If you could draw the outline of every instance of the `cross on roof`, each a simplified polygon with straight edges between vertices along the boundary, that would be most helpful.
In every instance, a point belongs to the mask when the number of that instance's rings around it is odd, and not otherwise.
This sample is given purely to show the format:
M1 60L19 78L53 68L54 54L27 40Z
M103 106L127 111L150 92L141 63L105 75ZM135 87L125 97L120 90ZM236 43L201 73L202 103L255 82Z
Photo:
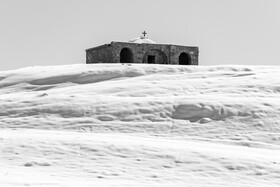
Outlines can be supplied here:
M144 35L145 38L145 35L148 34L144 31L142 34Z

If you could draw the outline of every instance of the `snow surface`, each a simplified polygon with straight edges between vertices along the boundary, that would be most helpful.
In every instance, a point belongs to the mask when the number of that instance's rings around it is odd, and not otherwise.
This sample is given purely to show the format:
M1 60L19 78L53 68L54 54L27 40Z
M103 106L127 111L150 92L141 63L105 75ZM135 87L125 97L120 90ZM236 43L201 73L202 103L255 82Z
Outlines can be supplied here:
M0 186L40 186L44 187L67 186L280 186L280 67L258 66L188 66L133 64L101 64L81 65L74 65L37 67L29 67L16 70L0 72Z

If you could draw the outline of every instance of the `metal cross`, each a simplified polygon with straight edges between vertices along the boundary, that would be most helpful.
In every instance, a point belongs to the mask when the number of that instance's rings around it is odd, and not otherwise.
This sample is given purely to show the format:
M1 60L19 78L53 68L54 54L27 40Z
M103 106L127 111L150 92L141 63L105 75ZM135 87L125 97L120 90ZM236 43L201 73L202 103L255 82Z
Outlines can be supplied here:
M142 34L144 35L145 38L145 35L148 34L144 31Z

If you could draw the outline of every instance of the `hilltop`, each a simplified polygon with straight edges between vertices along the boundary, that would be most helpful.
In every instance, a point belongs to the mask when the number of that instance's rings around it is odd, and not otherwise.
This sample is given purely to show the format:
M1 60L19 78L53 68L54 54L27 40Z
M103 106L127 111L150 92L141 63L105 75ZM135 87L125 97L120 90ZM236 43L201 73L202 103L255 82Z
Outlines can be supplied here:
M0 164L0 184L6 186L23 186L27 184L31 186L74 186L78 185L87 186L94 184L109 186L150 186L183 186L187 184L193 186L235 186L272 185L279 186L280 162L280 84L280 66L190 66L136 64L78 64L74 65L32 67L0 72L0 145L1 149Z

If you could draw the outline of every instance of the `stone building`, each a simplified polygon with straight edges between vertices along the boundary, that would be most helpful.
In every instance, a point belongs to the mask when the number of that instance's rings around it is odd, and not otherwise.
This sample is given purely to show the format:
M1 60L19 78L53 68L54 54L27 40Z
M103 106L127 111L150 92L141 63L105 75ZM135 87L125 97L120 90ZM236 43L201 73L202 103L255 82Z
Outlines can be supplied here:
M186 46L175 45L169 44L159 44L149 39L145 35L145 31L143 36L133 39L127 42L116 42L114 41L109 44L107 44L88 49L86 51L86 64L95 63L137 63L160 64L168 64L191 65L198 65L198 55L199 51L198 47Z

